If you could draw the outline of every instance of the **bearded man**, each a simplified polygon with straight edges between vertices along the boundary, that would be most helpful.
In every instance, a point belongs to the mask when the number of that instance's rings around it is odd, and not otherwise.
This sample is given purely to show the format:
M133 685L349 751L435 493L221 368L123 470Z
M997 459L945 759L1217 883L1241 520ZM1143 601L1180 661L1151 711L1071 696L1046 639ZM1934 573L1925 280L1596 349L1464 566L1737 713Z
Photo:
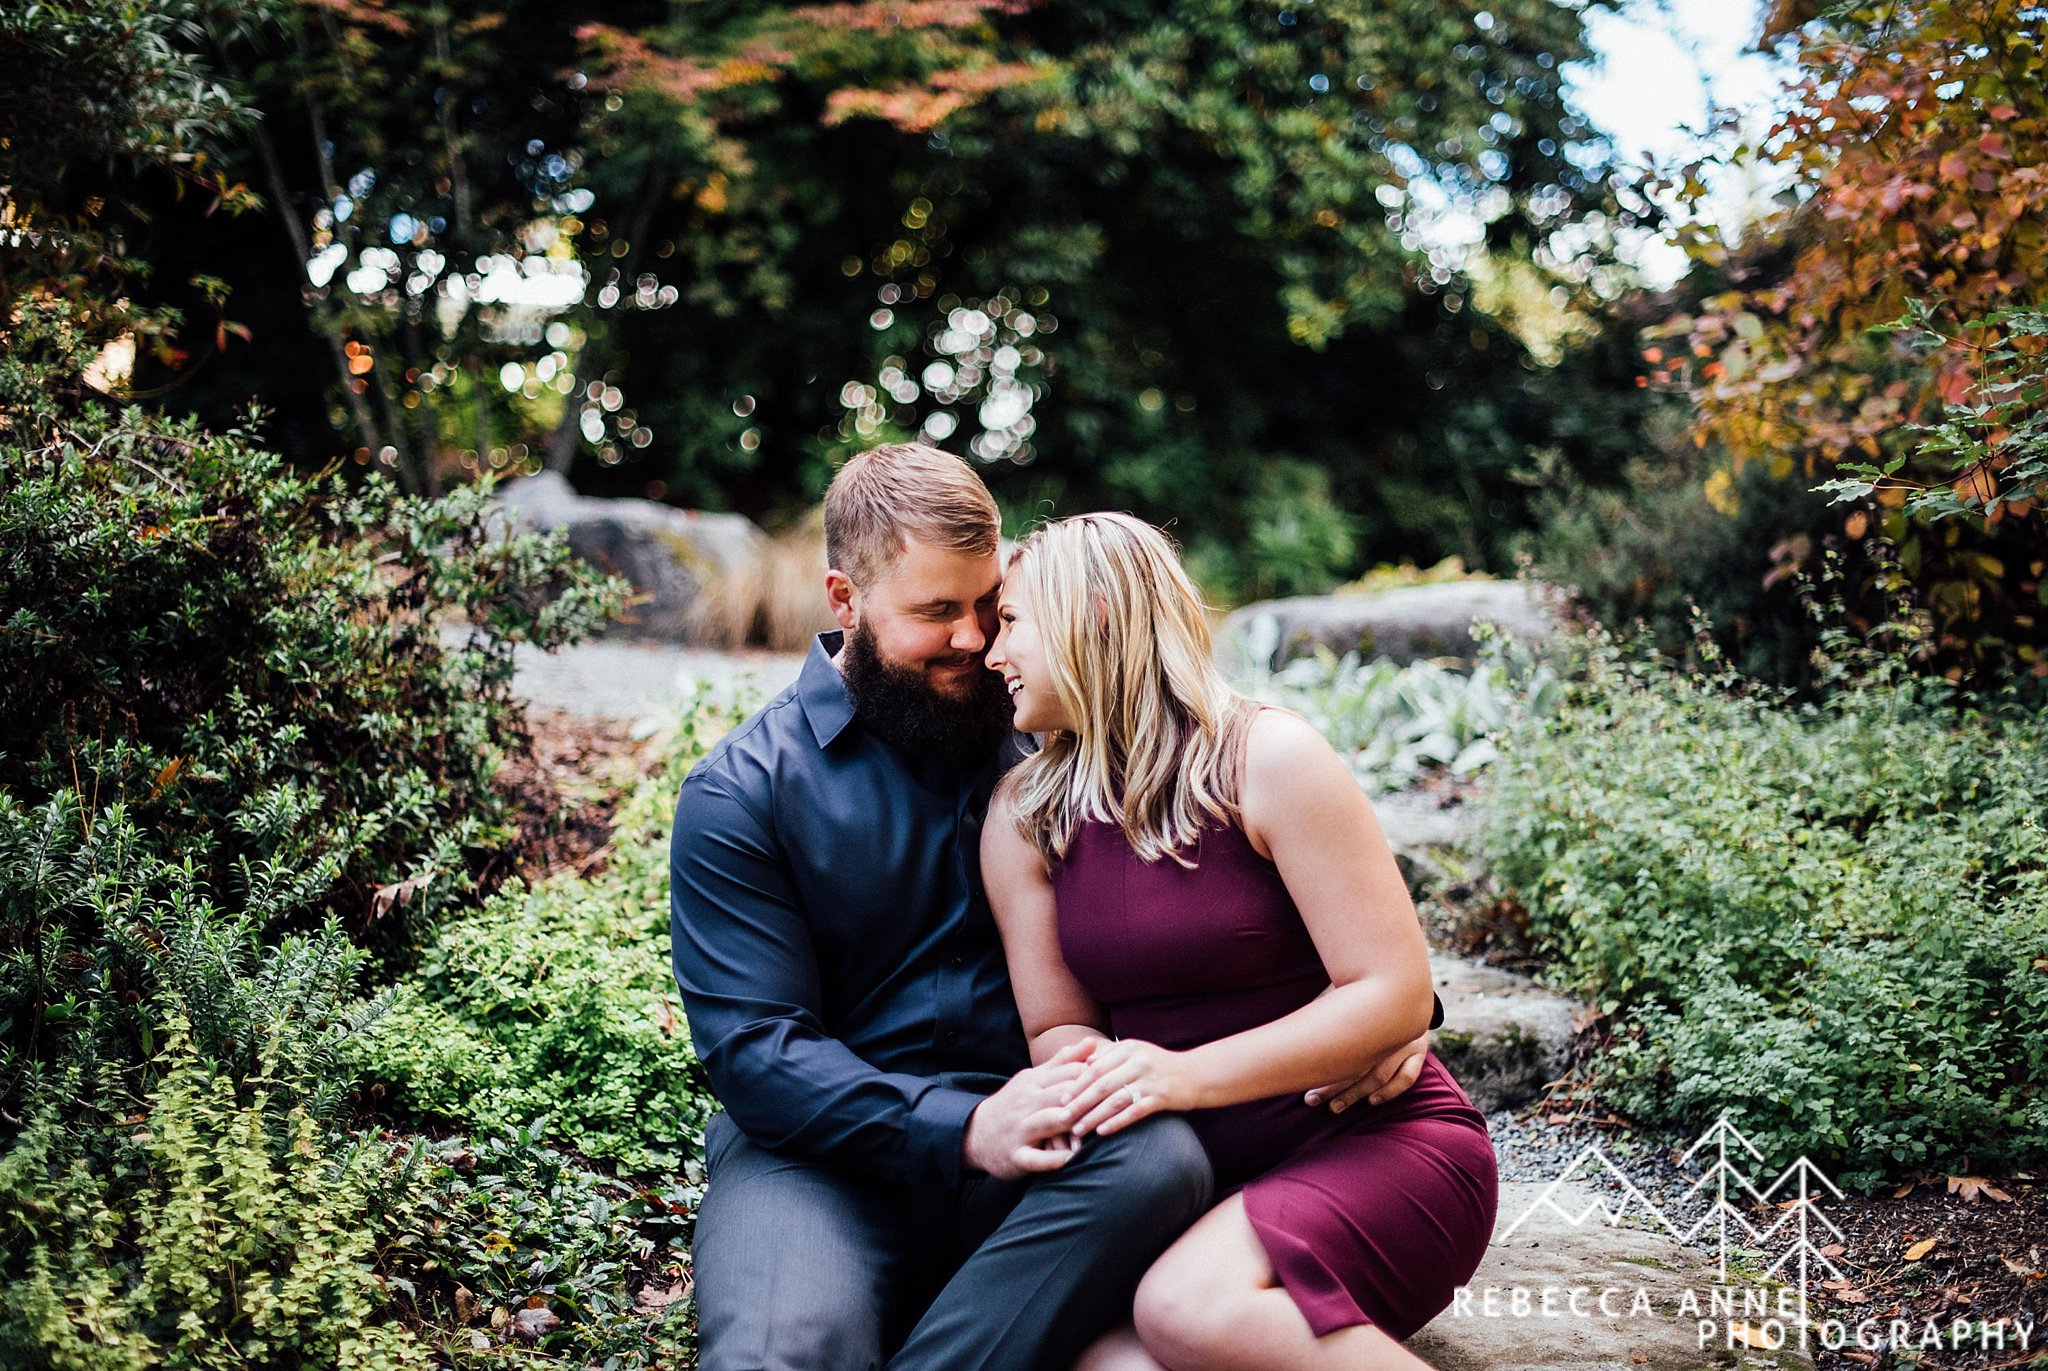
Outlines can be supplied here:
M1032 1067L978 869L979 828L996 781L1022 753L1000 677L984 667L1000 582L998 509L978 475L956 456L909 443L865 452L840 469L826 496L827 596L841 632L820 634L797 681L713 748L682 784L671 843L672 956L694 1044L724 1111L706 1128L707 1190L697 1218L694 1263L702 1371L1064 1370L1091 1340L1127 1315L1138 1278L1211 1201L1210 1164L1184 1120L1164 1115L1074 1148L1065 1130L1062 1090L1080 1069L1072 1060ZM1399 1093L1422 1058L1415 1043L1366 1078L1323 1096Z

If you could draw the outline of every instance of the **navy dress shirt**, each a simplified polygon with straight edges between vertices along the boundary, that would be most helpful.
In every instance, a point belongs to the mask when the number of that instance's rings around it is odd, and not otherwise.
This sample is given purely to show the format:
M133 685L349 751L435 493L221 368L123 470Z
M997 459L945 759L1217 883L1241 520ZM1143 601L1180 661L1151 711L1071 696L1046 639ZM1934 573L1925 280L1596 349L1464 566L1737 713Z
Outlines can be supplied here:
M797 681L715 747L685 778L677 806L671 849L672 957L695 1048L727 1113L755 1145L873 1177L909 1183L958 1181L965 1125L981 1095L938 1083L941 1073L1012 1074L1030 1063L995 925L979 882L978 835L995 782L1020 753L1012 746L967 769L921 760L863 729L833 658L842 636L819 634Z

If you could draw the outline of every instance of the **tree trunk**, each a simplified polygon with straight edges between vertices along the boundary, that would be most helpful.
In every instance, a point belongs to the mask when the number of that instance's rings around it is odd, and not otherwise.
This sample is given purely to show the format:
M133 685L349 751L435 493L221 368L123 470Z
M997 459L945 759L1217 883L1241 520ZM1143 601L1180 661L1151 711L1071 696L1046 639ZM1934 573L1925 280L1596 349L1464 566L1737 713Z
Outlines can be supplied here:
M341 393L355 423L361 446L373 458L384 446L379 429L362 394L356 388L341 326L319 297L312 295L308 272L312 254L305 226L298 220L276 147L260 121L253 126L252 133L274 205L274 212L284 227L296 260L301 291L313 331L323 339L334 364ZM246 80L224 44L216 41L215 46L228 72L239 81ZM320 152L323 169L326 162L323 148ZM312 111L317 126L318 109Z

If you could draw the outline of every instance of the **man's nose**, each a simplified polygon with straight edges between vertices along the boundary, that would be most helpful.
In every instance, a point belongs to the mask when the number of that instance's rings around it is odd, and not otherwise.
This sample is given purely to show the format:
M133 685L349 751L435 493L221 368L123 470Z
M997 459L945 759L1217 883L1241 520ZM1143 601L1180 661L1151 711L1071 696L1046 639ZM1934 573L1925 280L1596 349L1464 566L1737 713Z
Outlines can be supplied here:
M979 654L988 644L988 640L976 615L968 614L955 622L950 645L958 652L969 654Z

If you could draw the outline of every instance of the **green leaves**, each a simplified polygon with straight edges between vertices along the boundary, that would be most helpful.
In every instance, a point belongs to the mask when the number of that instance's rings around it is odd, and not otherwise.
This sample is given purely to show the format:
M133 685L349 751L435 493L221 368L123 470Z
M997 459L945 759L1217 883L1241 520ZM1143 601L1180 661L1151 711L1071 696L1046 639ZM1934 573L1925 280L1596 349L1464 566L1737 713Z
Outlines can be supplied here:
M1251 682L1246 689L1255 697L1301 713L1344 756L1369 795L1403 788L1429 769L1443 769L1462 777L1487 767L1497 759L1492 739L1515 717L1543 718L1554 707L1560 690L1554 673L1503 638L1494 638L1478 665L1468 673L1423 660L1403 667L1383 658L1367 662L1354 652L1337 659L1325 649Z
M1611 1007L1622 1049L1604 1063L1602 1083L1627 1110L1674 1128L1692 1128L1725 1111L1778 1165L1804 1153L1861 1189L1913 1166L2019 1165L2048 1146L2038 1106L2048 1074L2048 982L2016 950L2048 947L2048 867L2039 818L2048 808L2041 715L2018 696L1971 708L1896 672L1848 680L1822 704L1797 709L1782 695L1733 678L1709 680L1596 644L1585 680L1574 683L1548 727L1517 726L1494 773L1487 846L1498 874L1528 908L1536 933L1560 959L1559 974Z
M677 778L733 719L706 705L672 747L669 763L637 787L621 810L609 860L592 876L562 875L532 887L516 883L438 928L420 951L418 969L397 987L391 1013L349 1047L351 1061L385 1096L394 1112L482 1133L497 1132L546 1113L583 1155L611 1160L631 1172L671 1172L682 1165L710 1109L709 1096L673 1001L668 959L667 857L668 823Z

